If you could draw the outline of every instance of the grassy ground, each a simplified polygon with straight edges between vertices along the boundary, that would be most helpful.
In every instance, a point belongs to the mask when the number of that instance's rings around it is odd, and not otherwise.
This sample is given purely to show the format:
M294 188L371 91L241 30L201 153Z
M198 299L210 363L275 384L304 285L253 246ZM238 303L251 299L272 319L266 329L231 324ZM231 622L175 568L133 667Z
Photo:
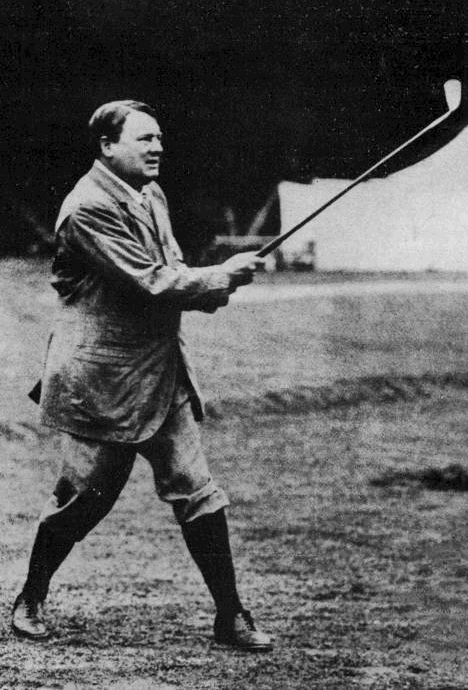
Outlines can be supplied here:
M217 647L211 643L212 606L167 507L154 500L148 468L140 461L114 510L84 542L78 545L55 578L47 613L55 631L52 640L41 644L16 640L9 631L9 608L24 575L38 511L49 491L59 459L56 439L35 426L33 406L14 389L25 390L38 373L51 311L43 264L8 261L0 266L0 287L6 297L0 314L6 382L0 406L1 439L0 494L2 593L0 604L0 688L245 689L384 689L465 690L468 686L467 635L468 559L465 485L468 395L461 376L418 388L416 384L386 403L333 400L336 379L343 378L369 390L369 375L391 381L392 377L465 371L467 318L462 294L342 297L261 305L237 304L211 318L190 315L187 326L208 396L222 413L224 399L231 400L230 415L208 420L203 433L214 473L231 494L230 523L241 592L258 619L278 639L274 654L249 656ZM286 403L298 386L326 386L331 403L325 412L305 405L302 413ZM459 469L454 482L428 482L424 470L445 469L455 463ZM282 391L281 413L266 413L259 403L269 391ZM256 395L257 407L248 403Z

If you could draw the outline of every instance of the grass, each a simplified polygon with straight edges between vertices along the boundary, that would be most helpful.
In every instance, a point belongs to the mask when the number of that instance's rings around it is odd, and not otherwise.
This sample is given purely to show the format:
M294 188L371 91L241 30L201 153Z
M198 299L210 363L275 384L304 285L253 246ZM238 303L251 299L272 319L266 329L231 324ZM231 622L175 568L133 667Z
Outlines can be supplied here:
M7 299L1 312L6 383L1 400L0 476L2 595L0 602L0 688L90 688L219 690L366 689L465 690L468 686L468 664L466 660L468 576L466 495L451 485L428 486L423 477L454 464L466 472L468 394L461 378L442 376L448 372L465 372L467 318L463 294L334 297L252 305L234 305L213 317L189 315L187 328L207 395L221 414L204 425L205 444L214 474L231 496L229 516L240 591L260 623L277 637L274 654L251 656L217 647L211 643L212 605L167 507L155 500L148 467L140 460L114 510L83 543L77 545L53 582L48 612L55 636L43 645L17 640L9 632L9 608L24 575L37 515L51 487L59 459L57 439L34 425L34 406L13 390L24 390L38 372L52 307L47 295L47 271L42 263L9 261L0 265L0 286ZM297 386L322 387L337 395L351 383L412 375L415 381L427 373L430 384L385 402L365 397L351 404L301 409L284 403L267 414L266 391L297 391Z

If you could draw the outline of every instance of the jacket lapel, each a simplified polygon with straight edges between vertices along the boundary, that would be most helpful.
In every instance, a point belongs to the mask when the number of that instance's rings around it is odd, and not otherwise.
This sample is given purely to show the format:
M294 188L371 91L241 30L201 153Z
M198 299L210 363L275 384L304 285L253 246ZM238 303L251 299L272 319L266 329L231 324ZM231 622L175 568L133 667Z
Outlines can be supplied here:
M120 185L95 164L88 173L92 180L108 194L114 198L120 205L125 207L129 214L145 225L154 233L155 229L155 224L152 219L142 205L138 203L124 187Z
M155 229L155 224L152 218L149 214L149 211L146 211L143 206L133 199L128 194L128 199L119 203L126 207L128 213L137 219L137 220L145 225L154 233Z

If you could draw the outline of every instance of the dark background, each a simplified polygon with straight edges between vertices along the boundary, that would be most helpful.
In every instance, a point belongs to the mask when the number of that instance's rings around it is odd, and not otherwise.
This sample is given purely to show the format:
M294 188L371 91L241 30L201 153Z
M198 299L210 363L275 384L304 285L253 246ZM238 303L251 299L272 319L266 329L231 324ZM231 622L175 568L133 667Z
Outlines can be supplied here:
M282 179L308 182L314 177L353 178L446 110L442 85L451 76L466 81L467 41L465 34L466 13L462 1L380 0L197 0L166 0L164 4L150 0L67 0L23 2L4 0L0 8L2 109L0 218L1 228L0 253L37 249L39 239L49 233L61 199L91 163L85 126L93 110L103 102L125 97L145 100L156 106L165 135L166 154L160 181L169 197L176 233L187 250L208 242L213 233L226 231L226 208L232 209L240 232L246 232L255 214ZM459 113L378 173L385 174L418 161L451 139L466 123L466 93ZM279 230L276 205L261 231L268 234Z

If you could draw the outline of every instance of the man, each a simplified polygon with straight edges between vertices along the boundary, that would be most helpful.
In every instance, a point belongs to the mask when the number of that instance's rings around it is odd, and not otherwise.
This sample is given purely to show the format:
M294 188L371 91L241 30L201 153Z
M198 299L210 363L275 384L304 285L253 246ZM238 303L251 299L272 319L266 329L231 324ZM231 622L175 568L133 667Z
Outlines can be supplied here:
M42 422L63 432L63 467L53 493L43 509L31 555L27 580L13 607L12 627L17 635L39 640L49 636L42 611L52 576L74 546L110 511L130 474L137 452L150 461L159 498L171 504L187 545L213 597L216 608L214 635L217 642L254 652L272 649L270 637L256 628L249 612L243 608L237 591L224 509L229 500L212 479L201 447L198 424L203 414L198 388L187 356L180 325L183 310L212 312L228 303L229 296L239 286L250 282L263 261L251 253L238 254L217 267L190 268L185 265L171 230L165 197L157 182L162 151L161 132L153 109L136 101L117 101L100 106L88 123L99 154L91 170L79 181L62 206L56 226L57 251L53 267L53 285L59 295L59 310L48 346L40 401Z

